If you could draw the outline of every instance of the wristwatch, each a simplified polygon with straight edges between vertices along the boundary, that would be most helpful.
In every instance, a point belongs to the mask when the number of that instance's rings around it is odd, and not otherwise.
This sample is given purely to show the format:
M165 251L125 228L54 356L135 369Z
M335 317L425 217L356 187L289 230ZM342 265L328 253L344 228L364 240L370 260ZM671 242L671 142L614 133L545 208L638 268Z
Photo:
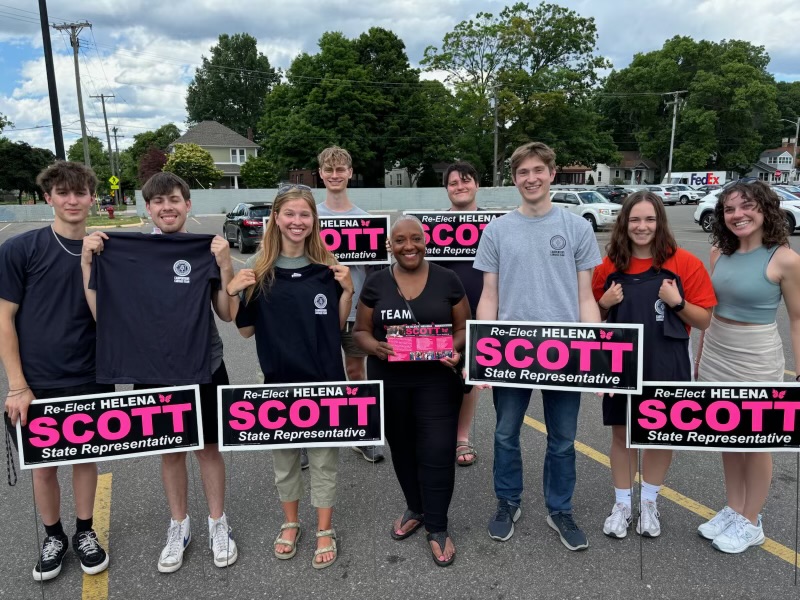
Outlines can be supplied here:
M675 313L682 311L685 307L686 302L684 298L681 298L681 300L678 304L673 307L672 308Z

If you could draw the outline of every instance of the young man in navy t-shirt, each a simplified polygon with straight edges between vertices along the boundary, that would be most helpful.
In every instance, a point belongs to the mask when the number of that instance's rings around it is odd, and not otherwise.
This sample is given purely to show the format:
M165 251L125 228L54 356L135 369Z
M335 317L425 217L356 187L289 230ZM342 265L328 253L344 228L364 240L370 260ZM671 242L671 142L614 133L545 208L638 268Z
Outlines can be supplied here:
M199 381L203 425L204 449L194 451L198 461L209 511L208 523L209 539L215 566L225 567L234 563L239 556L224 511L225 479L225 464L218 447L217 386L229 384L229 380L223 359L223 347L211 310L223 321L231 322L234 306L238 310L239 295L229 296L225 291L225 285L234 277L228 242L220 236L214 236L209 248L219 268L220 287L212 290L208 314L200 318L210 318L210 333L208 345L204 350L210 355L211 381ZM174 572L182 566L183 554L191 538L190 520L187 513L188 497L188 478L185 452L161 454L162 479L171 514L171 519L166 544L159 557L158 570L163 573ZM190 191L185 181L172 173L160 172L151 177L142 188L147 210L155 227L154 232L166 235L186 233L186 222L191 208ZM103 251L103 242L109 238L101 231L85 238L82 264L86 295L92 310L96 314L96 291L89 288L93 255ZM149 380L147 384L136 384L135 389L162 387ZM164 291L153 288L150 292L156 294ZM188 375L176 373L177 377Z
M79 163L59 161L43 170L36 179L54 213L53 225L18 235L0 246L0 356L6 372L9 388L5 402L6 424L9 430L19 422L24 428L27 424L27 411L33 400L112 392L113 385L97 385L95 377L95 324L83 293L80 264L81 248L89 212L98 180L92 170ZM60 519L60 489L56 467L45 466L32 470L34 498L46 531L40 557L32 572L36 581L50 580L59 574L69 543ZM93 511L98 477L96 463L81 463L72 466L76 521L76 532L71 541L86 574L96 574L105 570L109 563L108 555L99 543L93 528Z

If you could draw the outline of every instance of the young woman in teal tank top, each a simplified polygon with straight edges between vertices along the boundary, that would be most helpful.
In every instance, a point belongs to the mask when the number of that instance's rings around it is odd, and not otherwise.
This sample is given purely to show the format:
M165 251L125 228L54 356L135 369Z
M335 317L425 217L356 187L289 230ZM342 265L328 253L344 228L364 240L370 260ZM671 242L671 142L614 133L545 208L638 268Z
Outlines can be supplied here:
M698 379L702 381L732 381L755 382L784 381L784 355L775 317L779 301L783 297L791 325L791 341L795 358L795 372L800 372L800 256L790 248L779 198L765 183L755 182L750 184L738 183L727 188L719 197L715 210L716 221L712 233L712 281L718 301L709 329L704 332L698 357ZM722 456L727 500L727 505L709 521L699 526L698 533L711 541L714 548L727 553L741 553L751 546L763 544L765 540L760 514L767 498L772 478L772 456L765 452L724 452Z

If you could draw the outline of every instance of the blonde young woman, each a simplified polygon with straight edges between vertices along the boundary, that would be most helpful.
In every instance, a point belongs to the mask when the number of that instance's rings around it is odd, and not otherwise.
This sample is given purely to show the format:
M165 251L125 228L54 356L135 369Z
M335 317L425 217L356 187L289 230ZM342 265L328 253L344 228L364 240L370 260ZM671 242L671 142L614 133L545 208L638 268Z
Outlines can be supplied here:
M347 267L336 264L335 258L322 244L314 199L309 187L297 185L282 187L278 192L266 229L263 242L252 269L241 269L227 287L227 293L233 297L244 291L244 299L235 319L242 337L255 336L257 353L265 383L293 383L346 380L341 357L341 331L350 312L354 287ZM317 547L311 565L317 569L329 567L337 558L336 534L331 524L336 490L338 448L308 448L311 479L311 501L317 512ZM274 555L281 560L295 557L297 544L302 532L298 514L299 499L303 492L299 449L273 451L275 479L285 518L274 544Z

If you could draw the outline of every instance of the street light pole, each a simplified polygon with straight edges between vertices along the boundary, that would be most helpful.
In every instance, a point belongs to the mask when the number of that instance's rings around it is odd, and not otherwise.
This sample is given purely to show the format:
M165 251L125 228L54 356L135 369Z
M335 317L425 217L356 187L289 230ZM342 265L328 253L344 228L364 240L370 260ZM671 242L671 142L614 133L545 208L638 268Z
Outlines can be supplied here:
M799 116L796 122L788 119L781 118L780 120L789 123L795 124L796 128L795 133L795 140L793 146L793 150L792 167L791 171L794 177L793 178L796 183L798 181L797 156L798 137L800 134L800 118Z

